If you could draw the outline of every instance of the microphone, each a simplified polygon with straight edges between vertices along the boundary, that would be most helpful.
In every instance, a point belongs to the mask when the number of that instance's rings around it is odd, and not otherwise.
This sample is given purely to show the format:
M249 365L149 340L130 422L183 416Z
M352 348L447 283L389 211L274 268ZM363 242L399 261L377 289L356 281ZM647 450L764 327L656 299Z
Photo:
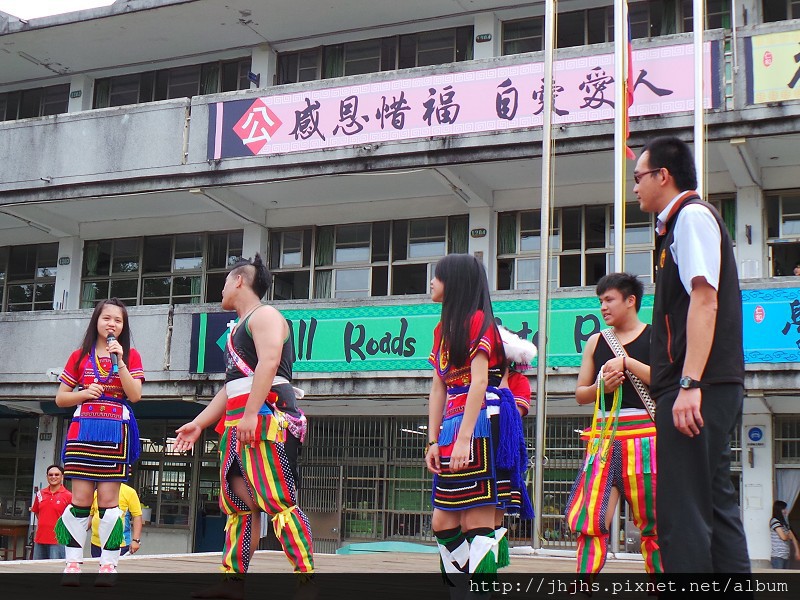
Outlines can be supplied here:
M118 356L114 353L110 353L110 356L112 364L112 373L116 375L118 372ZM112 334L107 334L107 342L110 343L116 341L116 337Z

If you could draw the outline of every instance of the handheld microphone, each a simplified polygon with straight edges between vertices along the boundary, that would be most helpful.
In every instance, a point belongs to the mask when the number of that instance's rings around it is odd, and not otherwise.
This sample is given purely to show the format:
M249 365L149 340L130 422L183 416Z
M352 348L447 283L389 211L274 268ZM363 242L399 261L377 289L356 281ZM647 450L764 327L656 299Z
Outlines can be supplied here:
M112 373L116 375L118 372L118 356L114 353L110 353L110 356L112 364ZM110 343L116 341L116 337L112 334L107 334L107 342Z

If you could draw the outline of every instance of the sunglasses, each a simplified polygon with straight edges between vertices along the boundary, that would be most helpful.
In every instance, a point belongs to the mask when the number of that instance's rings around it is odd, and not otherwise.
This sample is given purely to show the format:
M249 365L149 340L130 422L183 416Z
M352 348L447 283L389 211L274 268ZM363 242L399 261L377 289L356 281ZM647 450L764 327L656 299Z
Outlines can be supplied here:
M50 477L57 477L61 476L61 473L48 473L47 476Z
M634 173L633 177L635 184L639 184L641 179L643 176L657 172L661 170L661 168L655 168L657 169L653 169L640 173Z

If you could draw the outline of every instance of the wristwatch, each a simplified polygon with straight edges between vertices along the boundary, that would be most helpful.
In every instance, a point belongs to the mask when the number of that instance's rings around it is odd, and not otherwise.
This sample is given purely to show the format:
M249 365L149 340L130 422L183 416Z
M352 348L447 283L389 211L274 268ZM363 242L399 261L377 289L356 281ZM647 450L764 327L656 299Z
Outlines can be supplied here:
M132 538L131 542L136 542L137 544L141 544L141 540L140 539Z
M683 389L701 388L701 382L690 377L686 376L682 376L679 381L680 387Z

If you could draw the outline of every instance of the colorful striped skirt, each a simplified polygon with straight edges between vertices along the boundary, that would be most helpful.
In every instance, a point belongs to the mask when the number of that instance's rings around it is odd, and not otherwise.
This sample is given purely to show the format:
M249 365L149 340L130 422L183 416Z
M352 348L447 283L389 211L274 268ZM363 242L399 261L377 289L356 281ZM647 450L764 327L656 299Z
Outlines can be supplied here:
M450 511L458 511L481 506L498 504L497 475L495 465L495 450L499 433L499 407L482 405L471 439L470 460L467 467L455 472L450 471L450 459L463 415L467 394L449 394L439 437L441 472L434 476L432 498L434 508Z
M127 403L118 400L102 397L95 401L88 401L76 407L67 434L67 438L62 454L65 478L99 481L124 482L129 479L132 466L138 458L140 450L140 443L138 429L135 418Z

